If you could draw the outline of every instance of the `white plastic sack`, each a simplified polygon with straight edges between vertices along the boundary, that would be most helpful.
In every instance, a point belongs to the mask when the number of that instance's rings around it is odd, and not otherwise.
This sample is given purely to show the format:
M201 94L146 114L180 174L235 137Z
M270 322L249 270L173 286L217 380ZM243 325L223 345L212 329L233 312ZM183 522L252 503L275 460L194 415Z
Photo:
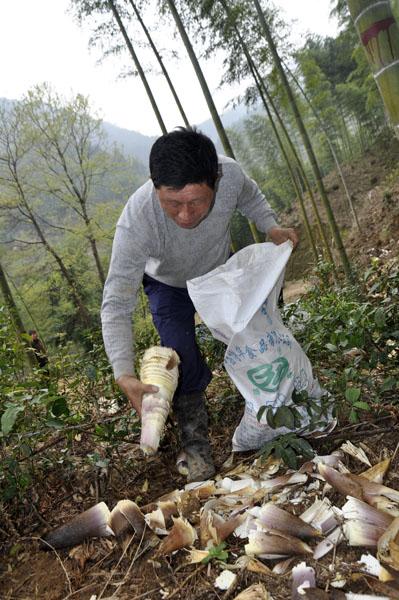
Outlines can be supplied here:
M285 428L273 429L267 425L265 413L259 423L256 417L261 406L276 407L292 404L291 396L294 390L307 392L309 397L317 401L326 393L313 376L311 363L289 330L283 324L277 304L283 280L285 267L292 251L291 241L277 246L271 243L254 244L243 249L232 256L225 264L202 276L187 282L188 292L199 315L209 328L214 337L227 344L224 363L226 370L245 400L245 413L233 436L233 451L242 451L259 448L263 443L289 430ZM302 414L303 428L310 422L307 414L303 409Z

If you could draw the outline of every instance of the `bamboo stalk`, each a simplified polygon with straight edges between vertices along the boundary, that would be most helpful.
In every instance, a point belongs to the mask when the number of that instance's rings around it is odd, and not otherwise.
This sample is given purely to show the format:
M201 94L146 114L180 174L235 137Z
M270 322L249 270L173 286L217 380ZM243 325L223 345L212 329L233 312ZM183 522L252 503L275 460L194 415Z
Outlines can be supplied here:
M327 238L312 188L304 167L293 142L277 108L275 103L266 86L263 80L259 75L262 88L274 112L297 165L298 172L304 183L304 185L309 195L321 241L324 243L324 253L327 259L331 263L335 276L336 274L336 267L328 239Z
M17 336L25 348L27 358L31 368L37 366L37 362L31 349L24 338L26 331L8 283L5 272L0 263L0 288L9 311L10 317L13 324Z
M236 25L233 25L238 39L242 47L248 63L249 68L253 77L262 101L264 107L267 114L281 152L285 160L296 195L299 202L305 228L316 262L317 262L319 257L315 241L311 229L304 202L297 178L294 171L276 126L272 115L264 95L259 74L256 70L251 56L245 43ZM228 17L232 14L225 0L219 0L223 7Z
M177 27L179 33L183 42L192 64L206 101L218 134L223 146L226 155L234 159L235 157L232 147L220 117L217 110L211 94L200 65L195 53L180 16L173 0L167 0L168 5ZM257 242L261 242L262 240L257 231L255 224L248 221L253 238Z
M315 177L317 185L327 216L331 231L337 247L347 279L353 282L354 278L351 267L335 217L325 189L321 173L311 142L299 111L297 104L281 62L281 60L262 9L258 0L253 0L258 14L261 26L273 58L276 68L279 73L281 81L286 92L293 113L310 161Z
M143 70L122 21L118 11L113 0L107 0L114 17L123 36L126 45L132 58L144 86L152 107L154 111L160 127L163 134L167 134L167 130L162 118L156 102Z
M284 63L283 63L286 69L301 92L307 102L313 113L324 134L332 156L338 171L338 173L342 182L349 208L352 213L353 218L359 231L360 231L360 225L358 219L348 188L347 184L332 141L324 124L317 110L297 78L290 68Z
M169 75L162 58L154 43L150 34L134 1L130 0L129 1L144 32L163 73L175 101L184 123L186 127L189 127L190 125L182 105L172 82Z
M364 49L378 88L384 103L387 118L399 138L399 25L392 10L391 2L382 2L375 0L348 0L348 6L362 45ZM393 7L397 8L396 1Z

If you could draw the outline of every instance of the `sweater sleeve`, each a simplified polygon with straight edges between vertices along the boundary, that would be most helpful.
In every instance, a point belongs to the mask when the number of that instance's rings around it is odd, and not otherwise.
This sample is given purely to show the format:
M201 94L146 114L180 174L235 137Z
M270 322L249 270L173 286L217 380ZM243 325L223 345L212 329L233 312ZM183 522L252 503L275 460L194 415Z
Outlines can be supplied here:
M133 227L129 218L129 210L126 206L117 225L113 245L110 266L104 289L101 316L103 337L106 353L113 368L115 380L123 374L134 374L134 366L132 316L136 303L137 293L141 285L145 267L149 254L143 233L139 227Z
M237 209L250 220L254 221L258 230L265 233L273 227L277 226L276 215L263 194L254 180L250 179L241 168L237 165L241 172L242 184L242 188L238 196L237 205Z

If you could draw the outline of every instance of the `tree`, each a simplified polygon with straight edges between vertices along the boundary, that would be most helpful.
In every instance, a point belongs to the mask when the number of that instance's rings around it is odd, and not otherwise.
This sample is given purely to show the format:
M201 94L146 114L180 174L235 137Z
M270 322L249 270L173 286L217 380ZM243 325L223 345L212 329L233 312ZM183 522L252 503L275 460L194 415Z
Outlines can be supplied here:
M330 84L333 92L337 84L345 82L356 67L356 62L353 56L353 48L356 41L356 36L348 19L348 27L339 33L336 38L313 35L308 37L304 45L296 55L304 55L313 59L319 67Z
M221 120L200 65L181 18L175 6L174 0L166 0L171 13L190 59L203 93L223 147L227 156L235 158L233 150L228 137ZM250 222L249 226L255 241L260 243L261 239L254 224ZM246 220L240 216L239 219L241 227L245 227Z
M181 115L184 123L188 128L190 125L180 100L166 68L164 62L160 53L156 47L148 30L134 1L130 0L129 1L142 28L151 47L164 76Z
M313 59L307 55L302 55L301 66L307 88L315 92L311 99L295 75L286 65L286 68L302 93L307 102L316 121L317 126L321 128L327 142L330 151L344 188L349 208L352 213L356 226L360 231L360 226L358 220L348 188L346 180L343 174L336 150L334 140L336 136L336 131L339 127L339 117L334 108L334 102L329 85L321 70ZM332 128L335 121L336 128Z
M258 0L254 0L263 32L273 57L274 62L285 90L293 113L310 161L315 177L317 185L327 216L330 226L332 234L337 246L345 273L348 279L352 280L353 276L350 265L334 215L326 192L319 167L307 132L283 67L279 55L264 14Z
M26 334L27 332L25 328L17 306L15 302L7 280L6 274L0 262L0 287L5 303L7 306L16 332L19 339L23 344L26 350L26 355L31 367L37 366L35 358L27 343Z
M246 104L258 102L260 98L267 114L271 117L268 104L272 109L282 131L282 135L288 148L287 153L279 143L280 135L276 129L272 126L273 131L283 156L285 155L288 172L300 202L302 192L299 179L304 181L310 197L321 239L324 243L327 258L333 265L334 262L329 243L324 231L309 180L298 153L292 141L292 131L288 132L278 109L273 101L265 83L265 76L261 74L267 70L270 60L270 55L262 41L262 33L257 16L252 3L244 2L229 3L225 0L218 2L205 2L197 1L191 2L189 7L190 15L186 19L197 34L207 41L206 55L210 55L217 49L222 48L227 54L224 64L226 68L221 83L240 82L249 75L254 79L255 86L247 88L245 95ZM274 26L278 31L286 41L284 26L273 11L270 18ZM205 17L207 21L206 27L203 23ZM182 7L187 5L181 1ZM298 174L291 170L299 170ZM304 214L305 226L307 218Z
M233 24L234 32L240 43L248 64L249 69L253 78L274 134L279 148L282 154L288 169L293 187L295 191L300 207L306 231L308 236L309 242L316 260L318 259L318 254L315 242L310 226L301 191L295 173L276 126L264 94L266 91L264 85L259 73L254 64L246 44L238 28L228 4L225 0L219 0L225 11L227 17Z
M88 100L79 95L66 100L42 86L30 91L19 103L10 103L0 111L0 213L2 222L0 242L10 250L4 254L4 262L22 304L21 313L37 323L47 339L62 331L75 340L83 339L87 326L91 328L95 321L92 317L99 309L103 284L112 242L114 227L124 202L145 180L145 172L132 157L127 159L116 146L110 146L105 137L102 121L91 116Z
M350 17L346 0L330 0L330 4L332 5L332 10L331 8L330 16L337 18L340 25L346 25L350 22Z
M79 94L69 102L64 102L46 86L38 87L30 91L20 106L20 113L31 138L32 149L31 158L35 165L35 180L31 182L37 193L43 193L70 208L84 224L84 234L89 242L101 286L105 284L105 276L97 246L92 219L89 210L89 205L92 198L94 186L102 180L105 172L113 166L108 154L100 150L102 136L101 121L90 116L88 100Z
M55 246L46 234L43 225L43 219L39 213L40 199L38 195L38 182L34 165L29 159L35 149L35 137L31 135L31 131L24 120L24 113L18 105L10 110L0 109L0 205L3 210L7 210L11 218L16 218L21 233L28 231L34 232L34 240L28 239L22 240L27 244L39 244L52 256L69 287L75 305L80 317L81 322L87 327L90 323L90 315L82 299L78 284Z
M128 16L126 10L121 8L115 0L71 0L71 5L79 22L89 18L95 18L99 16L107 18L110 13L117 24L106 20L95 28L91 43L94 44L100 39L103 43L104 38L114 39L118 33L122 35L126 47L132 59L138 74L142 82L162 133L166 133L167 130L151 88L146 77L145 73L123 21L123 16ZM107 50L106 54L120 51L120 45Z
M167 130L158 107L140 62L137 56L132 43L123 24L121 17L114 1L115 0L108 0L108 3L124 39L125 43L134 62L135 66L144 86L160 127L163 134L167 133Z

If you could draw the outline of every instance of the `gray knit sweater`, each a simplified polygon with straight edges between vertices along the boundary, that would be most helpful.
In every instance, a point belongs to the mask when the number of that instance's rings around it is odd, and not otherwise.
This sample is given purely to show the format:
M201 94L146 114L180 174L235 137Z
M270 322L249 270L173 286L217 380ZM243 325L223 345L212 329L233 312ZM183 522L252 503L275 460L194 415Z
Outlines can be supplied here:
M237 209L256 224L259 231L266 232L276 224L274 213L254 181L249 178L234 160L221 156L219 160L220 176L215 202L208 216L194 229L181 228L165 214L161 207L151 180L145 183L129 199L117 223L108 275L105 285L101 316L105 348L116 378L123 374L134 374L133 363L133 339L131 319L144 272L154 278L171 286L186 287L187 280L205 274L226 261L230 251L230 222L233 212Z

